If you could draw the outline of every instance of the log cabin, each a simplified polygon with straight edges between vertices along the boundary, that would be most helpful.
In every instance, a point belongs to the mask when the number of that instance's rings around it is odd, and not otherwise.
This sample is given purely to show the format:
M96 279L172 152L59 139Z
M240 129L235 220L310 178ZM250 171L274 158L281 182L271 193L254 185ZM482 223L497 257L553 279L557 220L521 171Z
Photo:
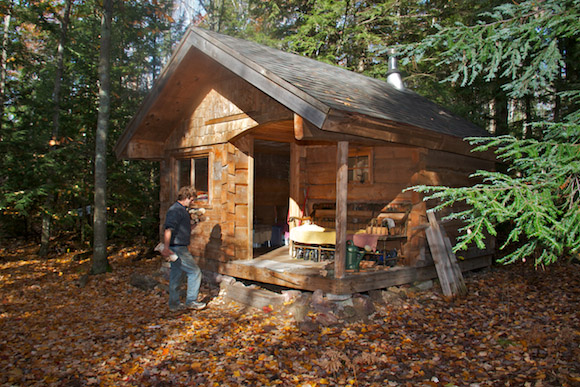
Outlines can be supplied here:
M190 249L202 268L238 278L309 291L319 289L332 294L363 292L437 277L425 233L428 205L420 194L404 189L419 184L462 186L474 183L467 177L477 169L492 169L495 161L488 154L473 153L464 138L470 136L486 136L487 132L421 96L403 87L393 55L389 60L391 82L375 79L328 64L251 42L191 26L115 146L117 158L154 160L160 162L160 215L161 223L180 186L193 185L199 193L194 206L205 209L205 220L194 227ZM493 245L486 250L468 250L460 259L461 270L470 270L490 265ZM459 224L449 222L443 225L452 241L457 235Z

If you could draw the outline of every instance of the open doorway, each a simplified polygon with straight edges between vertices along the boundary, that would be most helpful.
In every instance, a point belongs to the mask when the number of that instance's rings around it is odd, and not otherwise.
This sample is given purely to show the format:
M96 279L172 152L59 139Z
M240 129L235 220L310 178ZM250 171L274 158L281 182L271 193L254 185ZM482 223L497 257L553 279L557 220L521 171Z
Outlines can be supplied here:
M287 221L289 194L290 152L290 144L286 143L260 140L256 139L254 145L254 196L253 201L254 205L253 212L254 227L253 236L254 258L287 243L286 235L288 226Z

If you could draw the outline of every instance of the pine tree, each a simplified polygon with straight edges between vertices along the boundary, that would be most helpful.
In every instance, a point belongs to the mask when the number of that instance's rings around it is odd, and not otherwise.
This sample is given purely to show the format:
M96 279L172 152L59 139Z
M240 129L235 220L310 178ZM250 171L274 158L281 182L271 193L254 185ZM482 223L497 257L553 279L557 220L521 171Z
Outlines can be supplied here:
M580 0L547 0L503 4L483 14L476 24L443 28L417 45L407 46L407 57L419 61L423 56L438 53L438 66L449 66L452 70L446 81L459 83L466 88L479 80L495 82L502 77L502 88L512 100L547 112L540 119L530 124L530 132L538 134L537 138L519 138L511 135L468 139L477 151L493 150L507 171L479 171L473 176L483 181L473 186L459 188L419 186L411 188L427 194L426 200L436 199L440 201L434 210L440 210L456 203L464 203L468 205L466 210L452 214L447 217L461 219L466 223L454 249L461 250L474 243L482 249L487 235L497 236L501 227L507 228L507 236L498 248L511 251L498 260L504 264L532 258L536 265L550 264L561 258L577 255L580 251L580 88L578 81L578 54L580 47Z

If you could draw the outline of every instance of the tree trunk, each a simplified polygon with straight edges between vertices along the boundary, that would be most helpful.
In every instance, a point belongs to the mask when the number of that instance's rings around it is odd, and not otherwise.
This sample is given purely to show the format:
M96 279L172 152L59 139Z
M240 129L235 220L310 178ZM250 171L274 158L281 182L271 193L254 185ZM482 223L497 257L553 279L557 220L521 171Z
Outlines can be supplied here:
M493 118L495 125L495 135L497 136L509 134L508 113L508 98L505 92L500 88L505 82L498 80L496 86L494 101L494 105Z
M0 130L3 125L4 112L5 94L6 84L7 62L8 54L7 56L8 46L8 36L11 19L12 2L10 2L8 6L7 11L4 17L4 24L2 40L2 48L0 68Z
M107 254L107 232L106 228L107 218L106 200L107 180L106 150L110 111L110 71L112 10L113 6L112 0L104 0L101 27L101 42L99 62L99 107L96 134L95 159L95 184L94 207L94 238L91 274L104 273L110 269Z
M54 86L52 97L53 107L53 123L51 139L49 146L49 151L53 151L57 148L60 129L60 93L64 69L64 54L71 9L73 0L67 0L63 17L61 24L61 33L56 55L57 63ZM42 220L41 243L38 255L44 258L48 253L51 231L52 219L52 211L55 200L55 193L52 187L52 179L48 175L47 187L48 185L48 192L45 200Z

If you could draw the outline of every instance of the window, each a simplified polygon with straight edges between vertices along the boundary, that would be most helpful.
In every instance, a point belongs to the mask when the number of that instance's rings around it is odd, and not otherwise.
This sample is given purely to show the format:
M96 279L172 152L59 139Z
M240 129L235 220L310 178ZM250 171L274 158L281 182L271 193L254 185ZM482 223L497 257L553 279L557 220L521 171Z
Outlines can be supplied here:
M368 150L364 151L356 150L349 152L348 163L348 179L349 183L369 184L372 183L372 151Z
M185 159L178 159L178 181L177 188L189 185L193 186L198 193L198 199L203 197L207 198L209 187L209 156L203 156L201 157L197 157Z

